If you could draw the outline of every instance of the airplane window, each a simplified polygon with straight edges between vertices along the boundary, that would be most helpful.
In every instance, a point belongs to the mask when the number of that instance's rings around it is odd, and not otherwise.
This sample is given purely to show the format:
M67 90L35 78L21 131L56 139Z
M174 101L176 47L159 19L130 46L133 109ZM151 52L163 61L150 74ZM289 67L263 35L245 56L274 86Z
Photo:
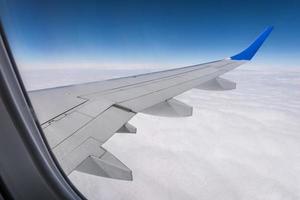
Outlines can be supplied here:
M42 129L49 145L65 174L88 199L281 199L298 199L300 195L300 144L299 134L300 128L299 89L300 85L299 58L299 27L298 1L280 2L234 2L222 1L218 2L202 1L98 1L12 1L1 1L1 19L10 47Z

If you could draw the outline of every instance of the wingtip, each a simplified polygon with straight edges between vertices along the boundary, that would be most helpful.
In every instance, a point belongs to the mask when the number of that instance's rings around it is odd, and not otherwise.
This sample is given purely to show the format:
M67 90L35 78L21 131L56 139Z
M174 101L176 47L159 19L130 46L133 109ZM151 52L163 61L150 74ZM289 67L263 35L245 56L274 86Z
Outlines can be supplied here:
M231 57L230 58L230 59L235 60L251 60L254 56L258 50L262 45L266 39L272 31L274 27L272 26L268 26L256 39L250 46L241 52Z

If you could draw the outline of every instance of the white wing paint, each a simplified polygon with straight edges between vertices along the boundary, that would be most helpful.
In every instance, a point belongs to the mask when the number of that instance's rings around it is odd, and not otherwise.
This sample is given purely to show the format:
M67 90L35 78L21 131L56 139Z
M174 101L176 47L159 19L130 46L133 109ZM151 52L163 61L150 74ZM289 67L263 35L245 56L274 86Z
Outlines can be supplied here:
M132 174L131 170L115 157L100 146L117 132L132 133L136 133L136 128L127 122L135 115L140 112L154 115L174 117L184 117L192 115L192 107L172 98L190 89L195 88L210 90L223 90L234 89L236 84L230 81L220 78L221 75L243 64L251 59L273 29L269 26L249 47L240 53L229 58L213 62L164 71L110 80L56 88L33 91L29 93L33 105L49 144L51 148L66 174L70 174L74 170L78 170L83 172L100 176L125 180L132 180Z

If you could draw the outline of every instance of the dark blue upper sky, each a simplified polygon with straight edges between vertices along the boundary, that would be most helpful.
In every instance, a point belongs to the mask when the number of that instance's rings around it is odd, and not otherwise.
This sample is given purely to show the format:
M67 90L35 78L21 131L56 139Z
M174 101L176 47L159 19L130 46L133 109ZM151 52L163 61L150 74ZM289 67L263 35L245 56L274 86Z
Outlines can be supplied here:
M51 66L56 66L60 63L67 65L73 64L122 68L135 67L179 66L199 63L231 56L246 47L267 25L274 25L275 29L255 58L255 65L273 67L300 67L300 11L300 1L240 1L134 1L56 1L9 1L1 0L1 7L2 19L16 59L21 64L39 65L46 62Z

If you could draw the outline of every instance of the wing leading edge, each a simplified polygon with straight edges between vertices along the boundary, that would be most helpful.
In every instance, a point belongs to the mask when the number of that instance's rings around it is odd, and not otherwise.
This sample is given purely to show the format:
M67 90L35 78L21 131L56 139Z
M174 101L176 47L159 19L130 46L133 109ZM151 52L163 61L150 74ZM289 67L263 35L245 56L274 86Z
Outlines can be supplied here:
M237 84L219 77L223 74L230 71L248 61L252 58L273 29L273 27L268 27L250 46L240 53L229 58L217 61L175 69L110 80L56 88L34 91L29 93L33 105L49 144L66 174L70 174L74 170L104 177L126 180L132 180L132 174L131 170L115 157L101 146L103 144L116 133L136 133L136 128L127 122L138 112L154 115L173 117L184 117L192 115L192 107L172 98L190 89L195 88L209 90L225 90L234 89Z

